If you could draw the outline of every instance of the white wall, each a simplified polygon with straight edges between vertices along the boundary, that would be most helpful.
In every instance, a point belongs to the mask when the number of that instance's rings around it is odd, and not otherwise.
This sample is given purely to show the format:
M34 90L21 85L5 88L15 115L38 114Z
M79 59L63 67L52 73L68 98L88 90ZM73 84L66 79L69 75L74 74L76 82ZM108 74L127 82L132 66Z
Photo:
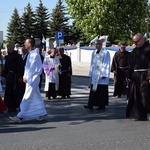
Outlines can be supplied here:
M72 49L74 50L67 50L68 56L70 56L72 61L73 61L77 62L78 60L77 53L77 49Z
M80 49L80 52L78 49L74 49L72 50L67 50L68 56L70 56L72 61L77 62L86 62L90 63L91 59L91 57L93 50L88 50ZM110 54L111 60L111 64L112 62L112 60L114 55L116 51L114 51L108 50Z

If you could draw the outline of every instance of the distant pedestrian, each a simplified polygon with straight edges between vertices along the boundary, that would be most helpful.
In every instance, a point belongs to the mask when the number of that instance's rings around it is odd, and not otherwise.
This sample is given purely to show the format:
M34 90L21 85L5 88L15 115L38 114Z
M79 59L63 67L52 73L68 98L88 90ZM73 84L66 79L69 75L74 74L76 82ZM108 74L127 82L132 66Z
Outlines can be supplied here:
M23 46L21 50L21 54L23 61L23 66L25 67L27 59L28 54L28 50L24 47Z
M111 72L115 73L114 74L114 92L113 96L118 96L118 98L121 97L122 94L127 94L127 85L126 78L128 67L129 53L131 52L126 51L126 46L123 42L121 45L120 43L120 48L115 54L113 58L111 69Z
M5 61L3 55L2 57L1 48L0 50L0 93L3 91L1 81L2 83L2 76L1 75L4 68ZM2 101L1 93L0 96L0 115L4 114L7 110L7 106L5 105L3 99Z
M25 48L28 49L29 53L28 55L24 73L23 80L26 84L26 88L25 93L20 106L20 112L14 117L8 117L15 122L21 122L25 120L30 120L34 119L41 120L45 119L45 118L47 114L45 107L44 102L41 96L39 88L40 76L42 72L42 62L38 50L34 49L35 44L35 40L32 38L27 38L25 42Z
M42 54L42 49L40 47L36 47L36 48L39 52L42 63L43 63L44 60L44 56ZM42 74L41 72L40 79L39 87L41 90L42 87L42 83L44 71L42 68Z
M23 79L21 83L20 81L20 84L18 86L19 91L15 93L18 95L17 97L22 100L23 96L25 92L25 89L26 85L23 81ZM24 72L26 63L28 54L28 50L24 47L22 47L21 52L21 54L23 62L23 74Z
M64 54L64 48L60 48L58 52L59 53L60 61L60 66L59 70L60 68L59 81L59 94L61 97L62 98L70 98L71 92L71 81L72 69L72 65L70 57Z

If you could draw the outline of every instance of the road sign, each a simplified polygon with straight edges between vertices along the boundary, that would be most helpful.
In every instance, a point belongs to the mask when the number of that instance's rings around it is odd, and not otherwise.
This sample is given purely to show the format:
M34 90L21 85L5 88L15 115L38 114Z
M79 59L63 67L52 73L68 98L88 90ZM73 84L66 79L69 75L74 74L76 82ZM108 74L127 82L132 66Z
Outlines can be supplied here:
M62 31L56 31L56 40L60 41L58 40L64 40L64 32Z

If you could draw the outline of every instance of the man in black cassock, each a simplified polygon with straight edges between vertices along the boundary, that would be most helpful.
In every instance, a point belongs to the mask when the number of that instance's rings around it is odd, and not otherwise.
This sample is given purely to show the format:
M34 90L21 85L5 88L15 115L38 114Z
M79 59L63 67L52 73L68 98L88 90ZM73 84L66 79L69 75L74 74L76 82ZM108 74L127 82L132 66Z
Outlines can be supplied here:
M59 75L59 90L58 95L63 96L60 98L70 98L71 92L71 82L72 68L71 61L70 57L64 54L64 48L60 48L59 50L60 62L61 65L60 66L61 73Z
M19 93L22 94L20 91L19 86L20 88L19 84L23 81L23 71L24 73L23 61L20 54L18 54L18 52L14 50L15 46L15 44L13 43L8 43L7 47L8 53L8 54L5 58L6 62L5 63L4 69L2 75L2 76L6 81L6 85L4 98L4 102L5 104L8 108L8 112L15 112L16 110L20 105L22 99L22 95L20 97ZM20 98L17 97L19 96Z
M144 87L145 82L147 82L148 86L150 83L150 76L149 72L150 68L150 44L146 42L145 41L142 34L138 33L133 38L133 42L134 42L136 47L133 50L130 54L129 59L129 66L127 74L127 77L130 82L130 90L129 99L126 110L126 117L128 118L132 116L133 117L135 121L146 121L147 119L147 114L149 113L147 109L147 103L145 99L144 95L148 95L145 93L150 92L150 91L147 91ZM149 99L146 100L149 101Z
M115 73L114 74L114 92L113 96L118 96L118 98L121 97L122 94L126 94L126 85L127 87L126 78L126 74L128 67L128 63L129 53L130 52L126 51L126 45L122 43L121 45L120 43L120 48L115 54L113 58L111 69L111 72Z
M16 91L15 94L16 92L16 97L18 100L18 101L22 100L23 96L25 92L25 89L26 85L23 81L18 84L16 85L18 85L17 89L19 89L19 92ZM21 54L23 62L23 68L25 68L26 63L28 54L28 50L24 47L22 47L21 52Z

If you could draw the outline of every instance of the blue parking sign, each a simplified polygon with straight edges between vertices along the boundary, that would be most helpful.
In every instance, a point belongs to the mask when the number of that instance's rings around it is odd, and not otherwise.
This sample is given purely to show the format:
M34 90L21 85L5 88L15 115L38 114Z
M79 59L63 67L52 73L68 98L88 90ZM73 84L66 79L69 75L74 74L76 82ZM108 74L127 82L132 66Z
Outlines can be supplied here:
M62 31L56 31L56 40L64 40L64 32Z

